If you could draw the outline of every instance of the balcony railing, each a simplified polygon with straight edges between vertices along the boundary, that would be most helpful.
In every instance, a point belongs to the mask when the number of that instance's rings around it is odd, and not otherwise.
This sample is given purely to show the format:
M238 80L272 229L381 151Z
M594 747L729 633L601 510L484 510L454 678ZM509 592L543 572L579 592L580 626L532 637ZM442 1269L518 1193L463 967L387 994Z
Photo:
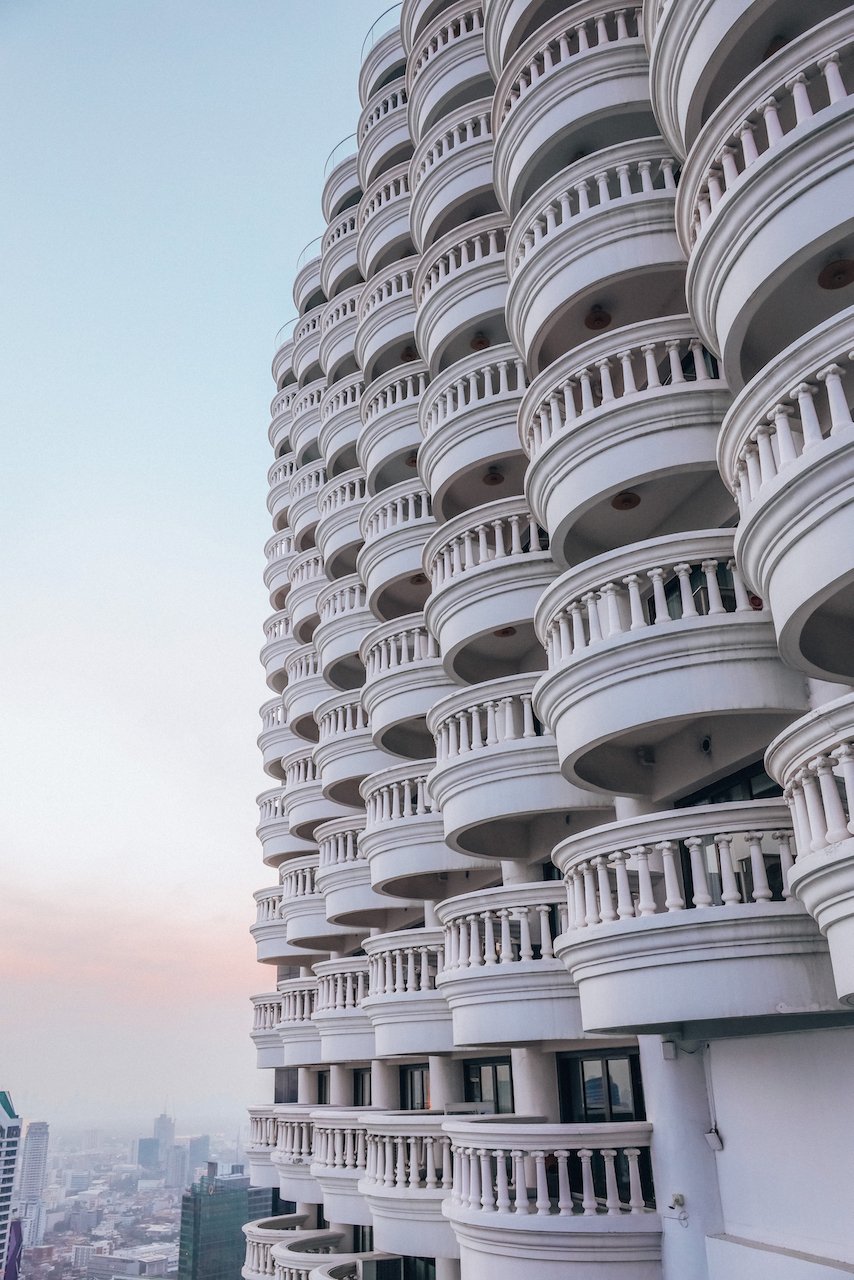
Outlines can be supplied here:
M413 175L413 191L418 188L432 169L452 155L456 156L473 146L492 139L490 112L478 112L456 120L451 124L432 132L429 143L425 148L419 148L420 154Z
M784 794L793 821L798 857L825 853L834 845L850 840L854 834L854 696L846 695L817 709L782 733L770 746L767 755L767 766L784 788Z
M359 1010L368 990L368 962L366 957L355 957L347 959L325 961L315 966L317 977L317 993L315 1008L316 1014L342 1013Z
M297 1231L306 1222L306 1215L297 1213L247 1223L242 1229L246 1239L246 1252L242 1274L246 1280L255 1280L255 1277L274 1277L277 1269L271 1251L286 1235Z
M454 244L446 245L444 237L436 249L425 255L424 264L418 271L419 283L416 298L416 304L420 310L433 292L448 281L481 265L503 261L508 231L504 226L480 230L457 239L458 233L453 235Z
M489 565L497 568L502 561L528 556L547 560L548 541L544 532L539 529L524 498L512 498L493 503L466 513L438 529L425 550L425 565L434 594L472 570Z
M388 1189L410 1193L450 1189L452 1184L450 1140L442 1131L443 1114L434 1112L385 1113L367 1121L367 1153L364 1186L367 1193L377 1195Z
M554 959L553 939L565 930L568 917L565 902L565 892L559 883L540 882L484 890L444 904L441 913L444 920L444 962L441 974L455 974L484 967L550 960Z
M367 779L361 786L366 808L366 832L400 820L432 814L435 808L427 790L427 777L433 762L426 766L421 762L414 762L410 765L398 766L397 771L409 776L395 777L386 777L387 772Z
M420 48L413 51L408 63L407 72L408 83L411 91L412 86L427 66L445 50L462 41L478 37L483 30L484 19L482 5L472 5L464 8L462 12L456 12L451 17L433 24Z
M444 947L441 931L433 929L399 931L367 940L369 949L369 993L371 997L412 995L418 992L435 992L438 973L443 969Z
M251 997L253 1008L253 1017L252 1034L256 1034L277 1031L280 1022L282 1003L280 994L263 994Z
M423 436L428 438L447 424L452 423L468 411L482 405L503 404L509 397L521 395L527 385L527 375L524 362L516 358L484 360L481 355L477 366L454 378L452 369L447 377L442 376L423 402L420 419Z

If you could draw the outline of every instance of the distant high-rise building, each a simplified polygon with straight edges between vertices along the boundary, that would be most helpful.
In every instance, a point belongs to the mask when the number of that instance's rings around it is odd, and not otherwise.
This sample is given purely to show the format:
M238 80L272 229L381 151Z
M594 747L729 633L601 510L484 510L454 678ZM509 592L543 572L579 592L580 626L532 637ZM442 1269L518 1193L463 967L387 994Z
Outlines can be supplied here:
M167 1187L186 1189L190 1182L189 1169L189 1154L188 1147L181 1145L174 1145L166 1152L165 1169L165 1179Z
M160 1144L157 1137L139 1138L136 1143L136 1163L148 1170L156 1170L160 1164Z
M153 1128L153 1135L159 1145L159 1163L164 1163L168 1152L175 1143L175 1120L164 1112L155 1118Z
M18 1177L18 1196L21 1201L34 1201L40 1198L46 1184L49 1137L49 1124L41 1121L28 1123L22 1146Z
M10 1226L12 1195L21 1131L21 1121L16 1112L8 1091L0 1091L0 1274L5 1271Z
M205 1134L190 1138L189 1145L189 1166L190 1174L194 1175L196 1170L208 1163L210 1156L210 1136Z
M240 1173L218 1174L216 1162L210 1162L206 1173L183 1195L179 1247L179 1280L240 1280L245 1252L245 1240L241 1227L247 1220L268 1216L277 1209L278 1193L268 1188L250 1188L249 1177Z

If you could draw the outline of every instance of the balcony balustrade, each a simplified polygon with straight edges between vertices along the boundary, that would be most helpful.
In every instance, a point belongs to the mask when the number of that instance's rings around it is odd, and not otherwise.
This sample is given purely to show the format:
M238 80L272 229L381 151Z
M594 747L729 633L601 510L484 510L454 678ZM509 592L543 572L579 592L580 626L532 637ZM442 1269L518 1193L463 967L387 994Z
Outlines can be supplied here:
M470 353L473 332L477 331L493 341L504 337L504 310L507 293L507 277L505 272L506 218L503 213L494 213L476 219L443 235L422 256L415 274L413 288L417 311L414 332L417 346L434 376L444 368Z
M651 1125L644 1122L589 1124L550 1124L535 1116L448 1118L442 1128L451 1141L453 1180L445 1210L460 1244L462 1269L479 1265L488 1251L490 1271L498 1280L511 1280L518 1275L519 1255L537 1258L537 1270L550 1280L560 1280L572 1269L635 1280L656 1280L660 1276L661 1222L657 1214L650 1170Z
M388 1112L368 1118L366 1169L360 1187L373 1217L375 1245L379 1248L393 1252L418 1250L418 1254L440 1258L456 1257L458 1250L451 1228L442 1215L442 1202L451 1188L452 1174L449 1139L442 1131L443 1113L408 1111Z
M640 6L604 7L591 0L586 3L576 3L542 23L507 57L496 86L493 113L495 136L495 185L501 205L512 215L564 163L567 156L594 152L645 125L655 128L649 100L648 63L639 28Z
M318 495L326 483L325 466L321 460L303 466L296 470L291 481L290 496L289 523L294 539L294 545L297 552L302 552L314 547L314 533L318 519Z
M289 530L274 534L266 543L264 549L266 561L263 577L264 583L268 590L271 603L275 609L281 609L290 588L289 567L294 555L293 537Z
M319 359L322 368L331 384L354 371L355 362L353 352L353 346L358 316L358 302L365 283L358 277L349 288L338 293L325 307L322 314Z
M361 1005L368 988L368 962L364 955L326 960L313 965L318 984L313 1019L320 1035L322 1060L328 1062L370 1060L375 1057L374 1034L369 1020Z
M470 100L491 92L492 84L483 44L483 5L469 0L457 0L448 5L423 28L410 50L407 62L406 81L408 96L408 119L412 139L417 144L432 125L464 96Z
M268 440L277 457L283 452L289 452L289 435L291 423L291 409L293 401L297 393L297 389L294 383L277 392L271 403L271 420L268 430Z
M376 624L368 607L365 589L357 574L352 574L323 587L317 598L319 621L313 639L326 685L342 689L352 689L361 685L364 679L364 669L359 654L360 644Z
M320 777L323 795L341 804L356 807L360 803L359 786L364 779L388 762L388 755L373 744L368 716L361 704L358 691L345 691L326 698L316 706L314 715L318 728L318 743L314 751L314 761Z
M385 769L365 780L360 789L366 809L365 828L359 844L368 861L373 889L388 895L434 900L453 892L461 892L495 880L498 874L498 864L487 864L451 850L445 841L442 820L427 790L427 778L436 762L429 760L408 762Z
M241 1273L243 1280L272 1280L276 1272L275 1262L272 1253L273 1247L288 1235L298 1232L300 1227L305 1223L307 1215L294 1213L247 1223L242 1228L246 1241L245 1261Z
M374 615L385 620L411 613L422 607L429 590L429 582L421 570L423 547L435 526L429 496L419 479L415 479L392 486L367 501L359 518L364 544L357 555L357 569L367 589L369 606Z
M377 377L400 364L403 353L410 354L415 322L415 306L413 294L413 282L417 259L407 258L384 267L366 284L359 303L359 318L354 347L357 362L363 373L366 388Z
M293 731L289 726L281 697L277 697L263 704L259 712L261 720L261 731L257 740L258 746L262 753L263 767L266 773L273 778L282 778L281 758L298 744Z
M750 382L732 406L720 432L719 457L722 476L738 501L740 520L735 542L736 559L750 584L768 600L783 660L820 679L850 681L854 676L854 656L850 642L854 613L854 425L850 405L854 392L854 378L851 373L851 348L854 343L854 307L849 307L788 348Z
M327 919L334 923L363 928L386 927L391 912L399 918L403 915L406 904L383 899L372 890L369 867L359 842L364 826L364 817L355 817L324 824L316 832L319 851L319 860L316 881L317 889L324 894Z
M319 494L318 501L319 518L315 534L317 545L324 557L325 570L328 577L338 579L354 572L357 551L362 540L359 524L359 516L366 497L366 480L360 468L355 468L329 480Z
M579 563L594 554L666 532L675 521L722 523L731 515L731 504L714 466L719 424L731 401L712 355L703 347L688 316L675 316L631 325L588 342L559 358L532 382L519 411L519 437L531 463L524 484L533 512L549 532L552 558L562 566ZM626 492L632 505L621 504L618 496Z
M493 78L497 82L510 57L515 53L521 42L529 32L533 22L537 21L540 7L539 0L488 0L485 10L484 39L487 56Z
M409 172L411 195L410 223L415 244L421 252L434 243L439 228L451 217L458 223L470 220L475 204L494 203L492 184L492 161L491 98L484 98L457 109L437 122L424 136L413 154Z
M526 1041L576 1040L583 1037L577 990L554 952L554 939L565 930L567 917L565 891L560 883L540 881L488 889L446 900L436 907L444 928L443 960L436 983L452 1014L454 1043L469 1045L501 1045L518 1043L523 1036Z
M661 1032L675 1026L715 1026L720 1032L745 1018L762 1018L768 1028L797 1012L832 1012L837 1008L824 941L814 923L792 895L790 886L794 854L790 819L782 799L696 806L613 823L570 838L555 848L554 860L565 876L569 912L566 931L554 946L578 987L585 1031Z
M251 997L253 1009L253 1021L250 1036L256 1047L257 1069L269 1069L284 1065L283 1045L279 1030L279 1022L281 1011L281 996L277 993L266 993Z
M314 976L283 980L277 985L282 1002L278 1027L282 1048L284 1066L302 1066L321 1062L320 1041L318 1030L312 1019L317 995L317 980Z
M555 739L536 718L531 700L538 674L527 672L456 690L433 705L426 721L435 741L436 765L429 779L429 790L442 814L446 843L464 853L498 859L548 858L556 840L566 833L567 822L575 812L589 821L589 814L605 806L602 797L569 784L561 773Z
M591 291L607 290L611 312L631 318L668 314L681 295L685 261L674 230L675 164L660 137L619 143L589 155L559 172L532 196L515 217L507 242L506 261L510 283L507 295L507 324L511 339L529 367L538 371L589 337L587 324ZM643 274L643 290L638 292L638 274Z
M280 1195L284 1198L298 1203L323 1204L323 1192L311 1173L313 1134L312 1112L316 1109L310 1104L280 1104L275 1106L277 1125L276 1147L272 1155L272 1162L278 1170Z
M564 775L571 781L607 792L651 796L658 804L699 786L708 775L710 752L719 776L754 760L774 733L805 707L804 679L780 663L769 612L758 598L750 597L732 557L732 530L712 530L656 538L596 557L559 577L545 592L534 615L537 633L547 650L549 669L534 690L535 711L555 735Z
M260 659L263 666L268 687L275 692L281 693L285 686L287 678L286 671L286 659L296 645L291 628L290 619L286 610L281 610L264 622L264 643L260 652Z
M330 479L353 467L356 461L356 445L360 424L360 403L363 390L362 372L358 371L343 378L327 389L321 400L321 423L318 435L318 446Z
M365 37L362 50L362 64L359 72L358 85L359 102L363 108L381 87L393 82L402 81L404 71L406 55L402 40L399 19L399 4L394 4L384 11L371 27Z
M720 351L727 376L736 388L802 332L804 314L814 323L839 309L836 294L822 290L816 279L828 260L829 245L842 244L852 229L847 190L854 79L854 40L847 11L825 21L789 43L746 76L705 123L684 166L676 205L677 231L689 261L686 289L690 309L705 343Z
M478 680L489 674L501 675L518 670L520 665L541 665L531 621L536 603L557 572L549 553L546 535L537 525L524 498L511 497L498 500L465 513L436 528L424 547L423 564L433 588L423 611L426 624L439 643L447 673L459 679Z
M295 327L293 339L294 344L293 359L294 371L298 381L304 383L308 376L316 376L313 371L319 372L320 356L321 323L324 312L324 304L314 307L303 316Z
M293 1232L279 1241L273 1252L275 1267L273 1280L309 1280L320 1264L325 1262L329 1265L331 1257L339 1258L338 1249L345 1238L344 1233L340 1231L314 1229ZM359 1255L345 1254L339 1256L352 1270ZM342 1261L336 1262L336 1269L340 1268Z
M379 266L412 252L410 222L410 194L409 163L408 159L384 172L365 189L358 211L358 260L360 272L365 280L371 280Z
M847 1007L854 1007L854 966L852 944L854 937L854 695L848 694L810 712L783 731L770 745L766 754L766 767L782 786L791 813L796 849L796 864L788 869L788 885L826 936L838 999Z
M323 237L322 246L321 279L323 291L327 298L333 299L346 290L359 283L360 276L357 259L357 241L358 219L356 209L349 207L332 219ZM354 193L358 188L358 180L354 185ZM351 161L355 167L355 157L351 157Z
M369 990L362 1007L372 1023L378 1056L385 1057L407 1054L448 1053L454 1048L451 1020L447 1004L437 986L437 976L443 965L443 935L440 929L426 927L392 932L365 938L363 945L369 961Z
M283 326L278 335L276 348L271 368L272 377L279 391L274 400L274 406L279 398L279 394L283 395L287 392L296 392L296 387L293 371L293 347L292 334L294 321ZM278 408L270 408L274 418L278 412L289 413L290 399L281 402ZM272 434L274 425L272 421L269 430L271 444L273 444Z
M372 739L375 745L387 751L410 758L421 758L433 748L433 741L426 724L426 713L441 695L455 687L445 674L436 642L425 626L422 613L417 613L372 627L361 643L360 654L365 670L365 684L362 691L362 704L369 718Z
M291 480L297 467L292 453L281 457L277 457L268 471L268 483L270 487L267 498L267 508L277 529L281 529L286 524L289 505Z
M281 886L276 885L256 891L254 897L256 904L256 922L251 926L250 932L256 944L256 957L259 962L275 964L299 962L302 954L293 947L288 940L286 924L281 913L283 897Z
M418 361L394 368L375 380L361 402L361 427L357 447L359 463L366 474L369 492L376 493L413 475L418 447L421 438L418 426L418 405L428 381L426 366Z
M290 442L299 466L319 459L318 439L321 423L321 407L327 388L327 380L323 375L310 382L300 390L293 400L291 414Z
M258 797L259 821L256 833L262 845L262 858L267 865L275 867L289 858L302 856L312 850L312 845L290 833L284 801L284 788L277 787L263 793Z
M348 815L348 808L323 797L319 773L313 758L313 749L311 745L305 745L284 758L285 784L282 807L287 817L291 833L300 839L311 840L315 829L320 823Z
M369 1226L372 1222L369 1210L358 1188L358 1181L365 1176L367 1152L367 1109L337 1109L326 1107L313 1113L314 1139L311 1160L312 1173L323 1191L324 1212L333 1216L330 1220Z
M412 149L407 114L407 93L403 79L396 79L375 92L363 108L357 125L359 178L364 192L379 178L385 175L391 166L408 159Z
M316 297L321 291L321 258L318 252L320 236L306 245L299 256L293 287L293 301L300 318L304 317L315 303Z
M302 644L308 643L311 639L318 620L317 596L327 581L324 570L322 553L315 548L310 548L292 557L288 566L288 576L290 588L287 598L287 606L294 636Z
M314 717L314 710L319 700L329 693L321 672L318 654L313 643L308 643L293 650L286 661L287 682L283 696L283 705L288 723L295 734L301 739L311 742L317 742L317 727ZM299 743L295 742L292 749L298 749Z
M469 510L482 504L485 486L501 483L504 493L521 493L525 471L525 459L518 444L517 413L528 382L525 367L509 344L502 344L484 352L473 353L454 363L432 382L420 401L419 418L423 439L418 454L419 471L431 495L434 513L445 521L461 510Z
M273 1106L249 1108L250 1135L246 1151L249 1164L249 1175L253 1186L278 1188L278 1172L272 1164L271 1156L276 1144L277 1126Z
M298 962L311 963L311 959L305 956L306 950L318 955L333 948L346 946L353 931L330 923L326 917L324 899L315 882L319 854L315 852L304 857L292 860L280 867L281 897L279 913L287 928L288 941ZM319 989L315 1009L320 996Z

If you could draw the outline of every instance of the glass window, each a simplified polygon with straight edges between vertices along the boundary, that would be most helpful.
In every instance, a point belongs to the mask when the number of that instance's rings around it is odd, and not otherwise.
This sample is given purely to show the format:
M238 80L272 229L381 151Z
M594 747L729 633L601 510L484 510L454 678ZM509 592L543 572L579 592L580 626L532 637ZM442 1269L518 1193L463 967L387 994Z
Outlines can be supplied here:
M353 1230L353 1252L360 1253L373 1251L374 1247L372 1226L354 1225Z
M464 1062L464 1098L466 1102L481 1103L491 1111L497 1114L512 1114L514 1110L511 1063L509 1058L471 1060Z
M436 1272L435 1259L424 1257L403 1257L403 1280L435 1280Z
M424 1110L429 1109L429 1068L427 1063L405 1065L400 1068L400 1104L402 1110Z
M371 1105L371 1073L370 1068L358 1068L353 1070L353 1105L358 1107Z
M639 1060L636 1050L619 1050L609 1054L558 1054L557 1058L561 1121L565 1123L605 1123L645 1119Z
M325 1105L329 1103L330 1089L330 1072L326 1070L317 1072L317 1101L318 1105Z
M275 1068L274 1103L296 1103L298 1099L298 1069L294 1067L288 1068Z

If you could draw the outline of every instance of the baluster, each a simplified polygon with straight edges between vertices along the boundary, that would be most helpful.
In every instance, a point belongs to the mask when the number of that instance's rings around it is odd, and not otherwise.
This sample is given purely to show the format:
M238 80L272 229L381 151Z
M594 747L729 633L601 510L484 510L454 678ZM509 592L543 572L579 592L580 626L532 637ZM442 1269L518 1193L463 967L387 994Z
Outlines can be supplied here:
M692 569L691 564L681 563L674 566L674 570L677 575L679 584L682 613L682 617L697 617L698 613L690 581Z
M629 855L627 851L617 850L610 856L615 869L615 875L617 887L617 914L620 919L635 918L635 908L627 866Z
M738 904L742 899L738 886L732 852L732 846L733 836L724 834L719 834L714 837L718 852L722 886L722 900L725 905Z
M782 875L782 896L788 901L791 897L791 890L789 886L789 874L794 864L794 859L792 855L790 837L789 833L785 831L773 831L771 835L773 840L777 842L778 852Z
M640 1173L639 1160L640 1150L636 1148L625 1148L623 1153L628 1164L630 1194L629 1205L631 1214L644 1212L645 1204Z
M500 920L500 964L505 964L512 963L514 958L513 955L512 940L510 924L510 911L506 908L501 908L498 913Z
M582 1179L582 1208L584 1216L590 1216L596 1214L598 1206L594 1184L592 1168L592 1149L582 1148L577 1152L581 1163Z
M528 1214L532 1211L529 1200L525 1166L525 1157L523 1152L519 1150L512 1150L511 1154L514 1170L514 1206L516 1214Z
M642 917L650 916L656 914L657 909L654 896L651 874L649 868L649 849L645 846L639 845L629 850L629 855L636 860L638 869L638 891L637 914Z
M593 859L593 865L596 870L598 886L599 906L599 914L602 922L610 922L619 919L614 907L607 856L599 855Z

